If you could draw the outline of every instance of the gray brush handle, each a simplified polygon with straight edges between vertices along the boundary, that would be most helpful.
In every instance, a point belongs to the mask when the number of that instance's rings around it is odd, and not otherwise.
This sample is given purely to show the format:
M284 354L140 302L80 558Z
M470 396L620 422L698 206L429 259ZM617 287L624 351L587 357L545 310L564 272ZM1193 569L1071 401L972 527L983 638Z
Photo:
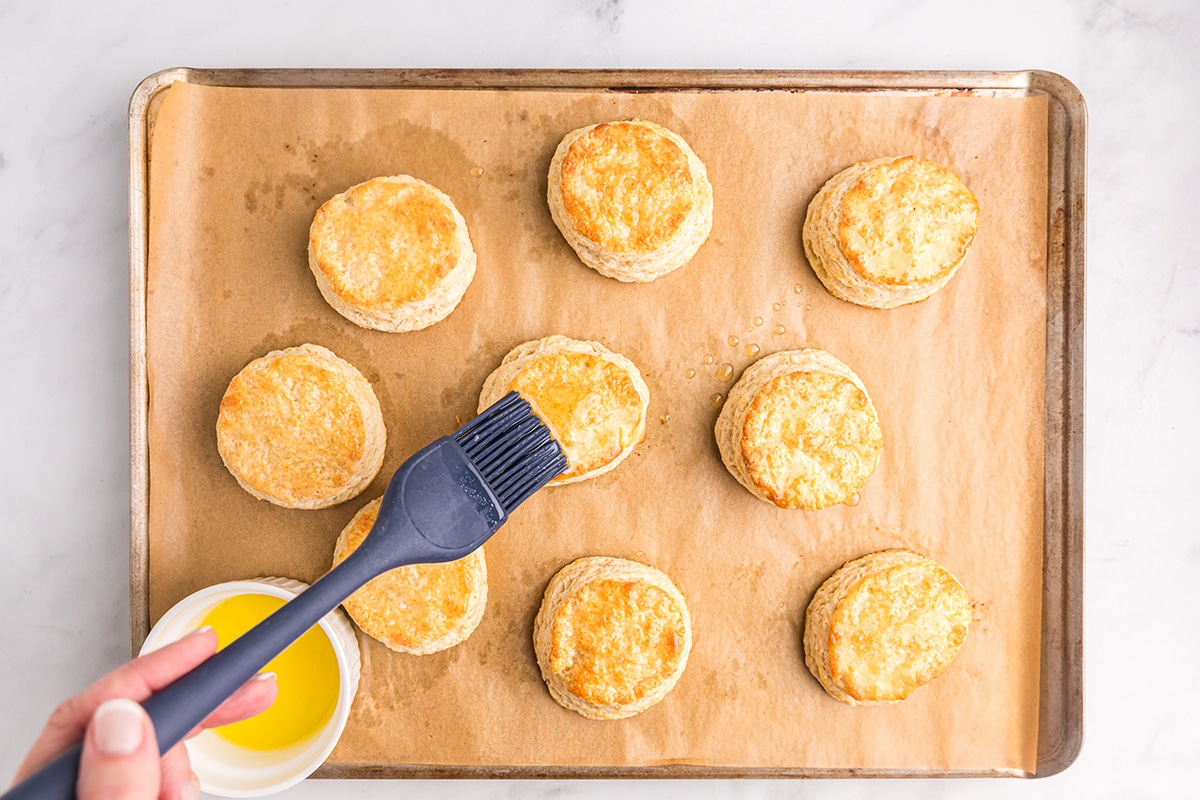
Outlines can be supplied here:
M160 753L167 752L270 661L369 580L393 568L407 564L445 562L464 557L485 542L508 517L505 510L460 445L446 436L421 449L404 463L388 483L374 527L358 548L343 562L234 642L141 703L154 723ZM4 794L0 800L73 800L81 748L77 745ZM565 469L565 459L555 445L558 461L534 488ZM497 452L515 462L516 474L524 475L520 461L502 446ZM503 445L512 444L501 436L494 436Z

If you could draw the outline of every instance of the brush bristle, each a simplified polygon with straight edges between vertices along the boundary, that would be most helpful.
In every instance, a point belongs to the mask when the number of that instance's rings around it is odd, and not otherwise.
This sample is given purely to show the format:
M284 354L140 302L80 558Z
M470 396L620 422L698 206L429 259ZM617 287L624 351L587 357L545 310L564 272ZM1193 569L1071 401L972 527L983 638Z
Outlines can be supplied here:
M533 412L528 402L514 392L510 392L453 436L498 499L507 515L541 487L567 469L566 457L546 426Z

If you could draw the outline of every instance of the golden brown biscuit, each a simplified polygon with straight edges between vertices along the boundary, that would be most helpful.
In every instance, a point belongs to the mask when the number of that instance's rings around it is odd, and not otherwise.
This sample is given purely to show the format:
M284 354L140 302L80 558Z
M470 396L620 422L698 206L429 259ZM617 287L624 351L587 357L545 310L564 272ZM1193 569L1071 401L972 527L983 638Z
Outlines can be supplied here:
M602 274L625 282L647 282L668 273L689 261L710 233L712 222L712 189L704 165L680 135L653 123L637 119L586 126L571 132L560 143L549 167L548 200L553 220L582 261Z
M964 259L977 231L978 205L975 197L953 172L931 161L911 156L859 162L830 179L810 203L802 232L805 251L814 272L832 295L854 303L875 308L890 308L926 299L949 281Z
M897 702L942 673L957 654L965 639L971 618L970 599L957 579L933 560L907 550L887 550L849 562L822 584L807 608L803 639L806 665L832 697L851 705Z
M553 698L561 705L591 719L621 719L638 714L661 700L674 686L685 669L692 642L691 621L684 598L664 572L623 558L591 557L578 559L557 573L547 586L534 628L534 644L539 668Z
M403 566L371 580L342 603L345 610L364 633L396 651L417 655L424 655L447 649L467 639L481 621L487 602L487 573L483 549L479 548L464 558L448 563ZM341 533L335 545L333 564L334 568L357 549L373 526L382 500L378 497L362 508Z
M317 211L309 233L309 264L323 298L338 312L361 327L398 332L423 329L446 317L458 304L474 276L477 261L464 220L448 196L427 183L407 175L376 178L357 185L330 199Z
M598 476L615 468L644 437L649 391L637 368L631 361L596 342L574 340L559 334L528 342L509 351L501 365L485 380L479 403L480 414L510 391L518 391L547 425L568 458L569 469L550 483L556 485L576 482Z
M248 364L233 378L221 401L217 425L217 445L224 464L243 487L254 496L288 508L321 509L360 495L381 468L386 436L381 410L370 384L357 369L322 346L307 344L271 353Z
M848 500L863 486L876 467L883 443L876 411L861 380L845 364L824 351L811 349L776 353L763 358L748 367L730 391L714 428L721 459L734 477L756 496L783 508L796 508L813 511Z

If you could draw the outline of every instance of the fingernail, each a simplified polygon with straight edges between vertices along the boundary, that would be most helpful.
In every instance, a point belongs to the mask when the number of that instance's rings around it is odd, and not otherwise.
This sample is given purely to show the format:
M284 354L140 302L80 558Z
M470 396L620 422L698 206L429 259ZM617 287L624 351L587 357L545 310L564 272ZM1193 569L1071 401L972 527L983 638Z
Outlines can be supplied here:
M276 673L269 671L267 672L261 672L255 675L251 680L258 681L264 681L276 679Z
M206 625L196 629L187 634L188 637L200 635L205 634L212 631L214 627Z
M127 756L136 752L141 746L143 741L145 712L138 704L131 700L120 698L106 701L99 706L93 715L91 727L94 743L101 754L109 756Z

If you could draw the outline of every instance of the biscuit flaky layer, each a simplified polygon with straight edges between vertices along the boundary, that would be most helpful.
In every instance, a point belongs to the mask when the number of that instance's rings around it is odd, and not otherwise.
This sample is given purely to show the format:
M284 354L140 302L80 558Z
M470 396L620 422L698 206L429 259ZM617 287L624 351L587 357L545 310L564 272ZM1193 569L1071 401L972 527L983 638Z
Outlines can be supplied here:
M567 456L569 469L550 483L555 484L571 483L600 475L613 469L626 458L644 437L649 391L636 366L631 361L596 342L574 340L560 334L521 344L509 352L500 366L485 380L478 407L480 414L510 391L518 391L547 425Z
M309 234L309 264L323 297L339 313L364 328L397 332L422 329L446 317L457 305L474 277L476 258L464 220L448 196L424 181L405 175L375 178L357 185L330 199L316 213Z
M637 562L609 557L589 557L576 560L558 572L547 586L534 628L534 645L539 667L552 697L563 706L591 719L621 719L638 714L661 700L674 686L685 669L692 642L691 621L683 595L663 572Z
M971 618L970 599L957 579L933 560L908 550L887 550L849 562L823 583L806 610L803 642L807 667L832 697L851 705L897 702L942 673L958 653L965 639Z
M548 202L554 222L582 261L605 276L628 282L647 282L668 273L688 262L710 234L712 222L712 189L704 164L679 134L642 119L590 125L571 132L559 144L548 171Z
M732 475L753 494L782 508L796 508L813 511L848 500L863 486L876 468L883 444L877 414L863 383L849 367L823 350L782 351L765 357L748 367L729 393L714 429L721 458Z
M977 231L978 201L953 172L931 161L910 156L899 158L888 157L855 164L829 179L809 205L803 229L803 242L810 265L831 295L868 307L890 308L926 299L949 281L964 260Z
M396 651L417 655L424 655L447 649L467 639L481 621L487 602L487 573L483 549L479 548L462 559L447 563L404 566L390 571L374 579L358 590L343 603L345 610L364 633ZM335 546L333 564L334 568L356 550L372 529L382 500L375 499L362 508L341 533Z
M216 429L218 450L226 467L246 490L254 496L288 508L318 509L337 504L360 494L374 478L382 464L386 436L381 409L370 384L357 369L322 346L307 344L271 353L248 364L232 380L221 401Z

